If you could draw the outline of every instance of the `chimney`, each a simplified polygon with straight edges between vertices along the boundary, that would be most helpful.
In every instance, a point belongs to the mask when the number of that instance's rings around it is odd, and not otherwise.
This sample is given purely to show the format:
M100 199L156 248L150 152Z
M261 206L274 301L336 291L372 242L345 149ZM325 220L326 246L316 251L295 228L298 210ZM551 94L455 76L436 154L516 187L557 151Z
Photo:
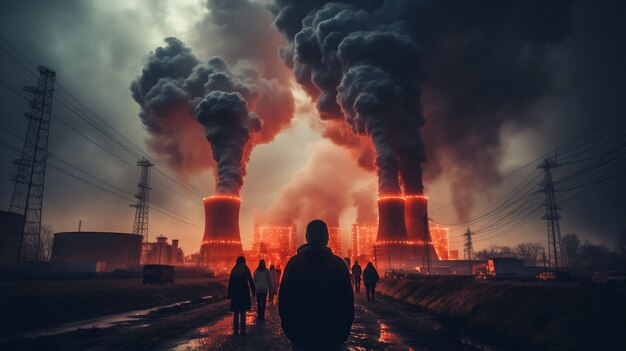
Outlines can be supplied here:
M172 247L175 251L176 250L178 249L178 245L179 241L178 239L173 239L172 242Z
M415 259L425 261L427 257L432 261L439 259L434 248L429 230L428 213L427 207L428 203L428 197L421 195L407 195L405 203L405 217L408 240L418 244L414 245ZM428 251L428 256L425 255Z
M203 199L205 210L205 230L200 250L202 264L214 268L229 267L233 265L237 257L243 254L239 228L239 214L241 199L235 196L221 195L216 195Z
M382 196L378 199L379 215L379 221L378 232L376 242L381 257L377 259L378 265L389 269L398 267L399 268L403 265L408 264L407 260L413 259L413 253L408 240L405 222L405 201L404 196Z

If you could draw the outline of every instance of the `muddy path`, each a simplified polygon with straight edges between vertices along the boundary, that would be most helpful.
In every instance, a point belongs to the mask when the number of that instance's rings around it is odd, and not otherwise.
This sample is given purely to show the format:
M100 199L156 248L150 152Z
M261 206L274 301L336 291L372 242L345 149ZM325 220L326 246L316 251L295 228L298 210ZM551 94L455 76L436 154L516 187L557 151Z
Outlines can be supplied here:
M142 314L129 314L125 316L104 317L100 320L84 322L70 328L58 328L49 333L17 337L0 342L0 350L157 350L193 351L214 350L291 350L291 344L282 332L277 307L268 305L266 321L257 321L255 310L247 314L247 335L234 335L232 331L232 316L228 311L228 302L222 295L149 310ZM470 342L445 326L435 317L406 304L383 297L375 302L367 302L361 293L356 299L355 319L350 337L343 347L348 351L384 350L493 350Z

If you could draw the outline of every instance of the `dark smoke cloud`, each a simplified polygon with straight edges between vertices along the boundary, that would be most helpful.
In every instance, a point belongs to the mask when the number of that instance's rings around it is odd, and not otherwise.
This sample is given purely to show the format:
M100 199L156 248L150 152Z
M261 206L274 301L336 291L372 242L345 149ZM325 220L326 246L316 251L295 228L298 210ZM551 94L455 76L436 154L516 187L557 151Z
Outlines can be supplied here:
M249 140L251 131L259 131L262 123L256 114L248 111L247 104L240 93L229 93L221 91L211 91L198 105L195 110L198 120L206 128L206 136L210 143L213 151L213 155L217 163L217 178L216 193L223 193L238 194L239 190L243 184L244 169L241 164L244 154L244 149Z
M570 1L501 1L489 0L473 2L449 0L435 1L392 0L380 1L319 1L274 0L269 7L275 18L274 24L290 44L280 52L285 64L293 70L295 78L315 101L322 120L346 119L356 132L368 134L375 145L381 192L399 192L401 185L407 193L420 193L422 189L422 161L430 160L424 176L431 180L444 173L443 165L456 165L456 169L450 173L453 196L461 195L472 181L490 181L499 176L500 135L504 127L526 128L535 122L528 111L552 90L553 50L569 36ZM346 147L352 146L336 136L333 141ZM421 111L426 110L427 125ZM422 126L424 139L419 136Z
M200 62L188 47L176 38L166 38L166 47L157 48L150 56L141 74L131 85L132 96L141 107L140 118L153 137L150 143L154 151L165 153L167 161L180 170L196 171L206 168L207 164L193 165L182 163L180 156L190 152L200 158L210 158L205 148L202 155L186 148L200 144L198 140L189 141L184 133L189 133L189 137L197 137L197 130L205 129L205 137L209 141L214 159L217 165L216 193L239 194L246 171L245 167L254 144L270 142L294 113L291 92L277 81L266 79L251 61L239 60L232 66L219 57L214 57L205 62ZM160 146L163 141L167 141L167 146Z

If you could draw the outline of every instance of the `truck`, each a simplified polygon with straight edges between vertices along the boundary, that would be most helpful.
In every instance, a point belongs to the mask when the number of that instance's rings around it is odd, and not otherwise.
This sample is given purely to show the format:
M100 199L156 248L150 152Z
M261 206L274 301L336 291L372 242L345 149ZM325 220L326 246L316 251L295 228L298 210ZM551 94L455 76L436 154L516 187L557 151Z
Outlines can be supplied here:
M168 283L172 284L174 280L174 266L170 265L150 264L145 264L143 271L143 284L163 284Z

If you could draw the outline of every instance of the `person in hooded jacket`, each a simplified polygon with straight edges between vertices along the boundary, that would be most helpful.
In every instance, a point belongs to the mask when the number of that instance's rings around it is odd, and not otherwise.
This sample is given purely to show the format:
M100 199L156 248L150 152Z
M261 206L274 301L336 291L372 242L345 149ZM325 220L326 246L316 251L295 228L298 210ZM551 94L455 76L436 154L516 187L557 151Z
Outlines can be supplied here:
M347 267L343 260L339 257L334 255L327 246L329 238L327 226L322 220L314 220L307 225L306 232L306 239L307 243L298 248L296 255L291 258L285 267L279 290L279 312L281 319L281 325L286 336L291 341L294 350L335 350L340 349L341 345L349 336L354 317L354 296Z
M376 269L371 262L369 262L363 272L363 282L365 286L366 290L367 300L370 301L375 301L375 286L379 280L379 276Z
M273 284L271 280L270 273L266 267L265 260L261 259L257 268L254 273L254 282L256 290L257 306L257 320L261 321L265 319L265 314L267 299L268 292Z
M239 256L236 261L235 265L231 271L228 285L227 294L228 299L230 299L230 309L233 313L233 328L235 335L240 329L242 334L246 333L246 310L251 310L250 293L255 296L255 285L249 269L245 263L245 259L243 256Z

